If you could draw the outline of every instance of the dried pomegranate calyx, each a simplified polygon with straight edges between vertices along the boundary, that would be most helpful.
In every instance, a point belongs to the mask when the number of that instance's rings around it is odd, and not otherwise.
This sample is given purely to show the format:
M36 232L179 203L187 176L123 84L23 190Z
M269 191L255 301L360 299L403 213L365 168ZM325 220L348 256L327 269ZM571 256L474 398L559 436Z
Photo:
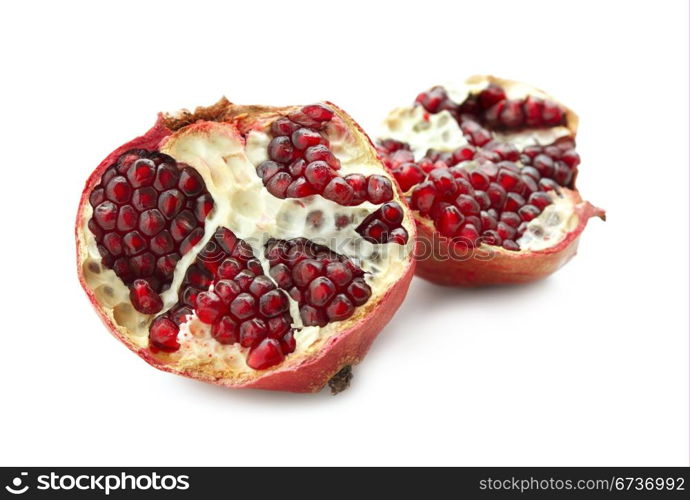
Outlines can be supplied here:
M225 103L214 110L213 120L165 117L154 130L162 134L145 145L149 155L160 154L189 170L177 183L195 197L193 207L180 203L164 181L156 181L157 207L164 219L173 221L186 210L206 216L200 237L164 264L172 267L172 277L160 291L161 306L145 294L149 289L139 286L138 305L134 308L126 282L99 255L97 239L105 238L93 230L94 204L82 203L78 224L79 257L84 283L105 318L129 346L145 353L153 363L190 371L201 378L221 379L230 386L252 378L256 370L289 370L314 357L319 359L332 336L363 330L373 339L373 329L366 326L382 306L383 298L400 282L405 287L410 273L414 224L388 173L383 169L369 140L346 114L327 104L288 108L243 107ZM274 267L265 252L272 241L307 241L308 247L326 249L320 254L307 257L320 259L321 274L303 285L304 298L295 298L271 275ZM270 190L261 173L273 167L267 164L275 137L285 137L280 154L273 153L275 160L305 160L304 168L282 164L281 168L290 175L291 196L280 197ZM145 213L152 208L142 204L136 220L144 222L146 242L158 250L170 247L168 239L153 240L161 231L159 218ZM359 203L343 202L338 181L344 181L353 192L362 178L365 197ZM175 243L194 230L184 219L166 229ZM128 180L136 189L149 185L144 167L138 178L135 171ZM243 260L227 248L229 233L247 256ZM385 225L384 238L365 231L375 220ZM289 136L277 135L274 130L291 123L300 125ZM334 176L322 166L330 161L340 166ZM102 180L103 169L87 189L93 191ZM300 309L312 307L315 321ZM119 193L122 203L127 193Z

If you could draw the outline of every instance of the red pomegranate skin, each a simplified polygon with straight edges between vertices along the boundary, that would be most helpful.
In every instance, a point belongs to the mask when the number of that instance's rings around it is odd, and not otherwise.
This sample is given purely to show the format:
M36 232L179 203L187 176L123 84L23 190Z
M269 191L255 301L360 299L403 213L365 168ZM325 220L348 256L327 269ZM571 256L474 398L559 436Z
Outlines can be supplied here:
M167 125L168 121L162 112L153 127L149 131L114 150L98 166L87 180L82 193L75 226L77 265L79 280L92 305L109 332L150 365L163 371L230 388L244 388L301 393L319 392L335 374L345 367L357 364L364 358L374 340L390 320L405 298L415 271L416 261L411 258L403 275L375 304L365 304L366 313L352 327L334 334L316 354L292 363L284 363L276 368L260 372L246 380L222 379L209 377L194 371L181 370L174 364L167 362L167 356L163 353L154 354L150 349L137 346L128 340L123 327L114 323L104 312L86 281L82 269L79 228L92 190L98 184L103 173L122 153L135 148L158 149L173 132ZM350 125L362 132L372 146L371 142L357 123L350 119ZM326 104L349 118L341 109L328 101ZM410 239L416 238L414 225L411 226Z

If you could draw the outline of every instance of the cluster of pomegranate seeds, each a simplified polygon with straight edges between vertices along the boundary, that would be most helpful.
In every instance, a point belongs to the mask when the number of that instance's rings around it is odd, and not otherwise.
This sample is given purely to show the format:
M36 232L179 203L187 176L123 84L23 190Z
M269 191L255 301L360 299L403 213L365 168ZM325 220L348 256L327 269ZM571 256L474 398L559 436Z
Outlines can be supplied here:
M219 228L187 271L179 292L179 303L165 314L155 319L148 332L151 345L157 349L169 352L179 349L177 338L179 327L194 311L200 321L210 325L213 338L221 344L238 344L250 349L247 359L248 366L258 370L280 363L286 355L294 351L296 346L292 326L292 318L289 312L289 301L285 292L277 288L274 282L264 274L261 264L254 256L251 247L227 228Z
M331 109L320 104L312 104L275 120L270 127L272 138L268 146L269 159L258 165L257 172L269 192L279 198L299 198L318 194L341 205L350 206L358 205L366 201L376 204L384 203L393 199L393 187L389 179L384 176L374 174L367 177L359 174L351 174L343 177L338 174L340 163L331 150L329 142L324 133L325 128L334 115Z
M364 239L372 243L395 243L403 245L407 242L409 236L405 228L401 226L404 216L403 208L395 201L386 203L365 218L356 230Z
M94 212L87 225L96 239L103 265L113 270L122 281L130 287L132 303L136 309L145 314L153 314L161 310L162 302L158 294L170 287L175 266L179 259L203 238L205 218L213 208L214 201L206 189L204 181L194 169L160 152L137 149L122 154L114 164L105 170L98 185L92 190L89 200Z
M519 250L518 240L526 229L528 222L538 216L552 201L548 192L573 185L580 159L572 139L563 138L548 146L527 146L521 151L511 143L497 140L493 131L556 126L565 124L565 109L556 103L533 96L518 100L509 100L501 87L491 84L476 95L471 95L462 103L454 103L442 87L436 87L419 95L415 101L431 114L446 110L456 119L469 144L451 152L430 151L418 161L406 143L390 139L380 141L378 151L404 192L409 194L410 207L432 219L438 232L462 245L475 246L481 243L502 247L508 250Z
M364 272L349 259L313 242L304 238L288 240L271 240L267 243L265 255L270 264L270 275L281 288L288 291L290 295L299 305L300 315L305 326L324 326L330 322L344 320L352 316L356 307L365 304L371 295L371 290L364 279Z

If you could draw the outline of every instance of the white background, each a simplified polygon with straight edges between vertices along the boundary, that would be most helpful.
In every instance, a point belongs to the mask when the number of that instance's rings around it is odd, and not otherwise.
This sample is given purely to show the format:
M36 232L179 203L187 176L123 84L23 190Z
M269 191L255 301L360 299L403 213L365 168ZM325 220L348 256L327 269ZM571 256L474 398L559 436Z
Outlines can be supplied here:
M4 2L0 12L2 157L0 171L2 285L0 465L688 465L688 2L437 2L195 2L113 2ZM158 111L212 103L223 94L240 103L293 104L328 99L342 106L373 133L388 109L410 102L418 92L438 82L458 81L473 73L489 73L537 84L581 114L579 186L585 197L608 210L608 222L593 220L582 238L579 256L544 282L522 287L475 290L445 289L415 279L406 302L356 370L353 386L338 397L224 390L153 370L112 338L99 321L78 284L74 260L73 222L83 181L108 152L151 126Z

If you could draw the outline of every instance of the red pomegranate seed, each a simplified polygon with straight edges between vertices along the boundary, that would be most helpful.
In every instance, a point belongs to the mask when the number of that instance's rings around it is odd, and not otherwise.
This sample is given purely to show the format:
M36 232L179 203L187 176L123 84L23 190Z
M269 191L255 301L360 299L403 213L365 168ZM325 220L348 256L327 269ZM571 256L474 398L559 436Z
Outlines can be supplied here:
M315 161L308 164L304 174L307 180L317 192L322 192L328 183L334 178L336 174L326 162L320 161Z
M389 225L394 227L401 223L403 219L404 215L402 208L397 202L390 202L383 205L380 209L381 214L383 221Z
M288 187L286 193L286 197L291 198L300 198L312 195L316 193L315 189L309 184L305 178L300 177L292 181Z
M488 188L486 192L490 200L492 207L496 209L501 209L505 201L507 193L504 188L500 185L496 183L491 183Z
M516 193L511 192L507 194L505 203L503 209L510 212L518 212L516 211L526 203L523 197Z
M283 353L288 354L294 352L296 348L296 342L292 331L288 331L283 337L280 341L280 345Z
M495 216L490 213L486 211L482 211L480 214L481 227L486 230L490 230L495 229L497 225L497 221Z
M318 122L324 122L329 121L333 118L334 112L329 108L323 105L319 104L313 104L311 105L307 105L301 108L301 112L310 118Z
M168 254L174 250L174 242L169 232L167 231L162 231L152 238L149 245L150 248L155 254L160 255Z
M540 210L536 206L527 204L529 205L525 205L518 210L518 214L522 219L524 221L528 222L535 218L540 214Z
M448 237L454 236L464 221L464 217L455 206L450 205L443 208L439 217L436 221L436 227L441 234Z
M172 280L173 275L174 271L176 265L179 260L179 256L176 254L172 254L158 258L156 264L156 268L158 275L168 281Z
M340 321L349 318L354 313L354 306L345 294L340 293L335 296L326 309L326 313L330 321Z
M482 242L489 245L500 246L503 240L499 234L496 230L490 229L492 230L487 230L482 233L482 239L481 237Z
M251 350L247 358L247 365L256 370L263 370L280 363L284 360L284 355L281 349L280 343L277 340L269 338L265 338L255 347Z
M412 208L417 210L424 215L428 214L436 198L436 191L432 183L427 181L418 185L413 191L411 197L411 204Z
M425 175L421 168L412 162L403 164L392 172L396 180L399 184L403 192L406 192L414 186L424 180Z
M274 317L270 318L267 323L268 331L268 336L275 339L279 339L285 335L291 328L291 317L288 313Z
M455 203L459 210L463 215L478 215L480 212L480 207L476 200L472 197L468 195L459 195L456 200Z
M519 250L519 246L515 241L509 240L504 240L503 243L503 247L508 250L516 251Z
M148 236L153 236L159 233L165 227L165 219L159 210L155 209L151 209L143 212L140 217L139 222L139 230L144 234Z
M258 344L261 340L265 338L268 332L267 326L264 321L258 318L253 318L241 323L239 334L241 347L252 347Z
M444 198L449 198L456 194L458 190L458 184L456 180L448 170L443 168L439 168L431 172L428 179L433 183L437 196Z
M183 255L190 251L196 244L200 242L203 237L204 231L201 227L197 227L188 235L185 238L180 244L179 252Z
M271 267L270 272L271 277L274 279L278 286L284 289L288 289L292 287L293 283L290 270L285 264L281 263Z
M270 178L266 186L267 190L274 196L281 199L286 197L286 192L292 181L292 177L286 172L280 172Z
M316 161L323 161L336 170L340 168L340 163L328 147L322 144L307 148L304 153L304 158L307 163L310 163Z
M131 205L126 205L121 207L117 216L117 220L116 227L118 231L122 232L126 232L131 230L135 228L137 224L138 220L138 214Z
M95 220L101 228L107 231L114 229L117 221L118 209L116 205L109 201L104 201L94 209L94 218Z
M330 262L326 267L325 273L328 278L338 287L343 287L347 285L352 280L353 276L352 272L349 267L342 262Z
M276 120L271 124L271 133L275 136L291 136L293 132L300 128L300 125L297 124L288 119L283 117Z
M409 236L407 232L404 228L400 227L392 230L389 235L388 239L388 243L393 243L403 245L407 243Z
M270 160L265 160L257 166L257 173L264 183L267 183L269 179L275 175L275 174L284 170L284 166L281 165L274 161Z
M566 164L560 161L555 163L553 178L559 185L564 186L568 186L572 179L572 172Z
M328 322L327 316L324 311L308 305L303 305L305 306L300 307L300 316L305 326L317 326L321 327L325 326Z
M475 244L479 237L479 234L476 228L473 224L465 224L458 233L458 236L461 242L471 246Z
M123 250L122 241L122 237L117 233L109 233L104 236L103 240L103 244L107 249L111 255L116 256L120 255Z
M580 156L576 151L572 150L567 150L560 158L566 165L572 169L576 168L580 163Z
M149 339L152 345L163 351L169 352L173 352L179 349L180 346L177 340L177 336L179 332L179 328L174 322L167 318L163 317L159 317L154 320L149 330Z
M256 313L256 302L254 297L248 293L245 292L238 295L232 302L230 306L230 311L234 317L240 319L245 319L255 315Z
M349 205L354 200L354 190L342 177L333 177L325 187L322 194L325 198L345 206Z
M485 110L498 102L506 99L506 95L503 89L499 86L495 84L491 83L484 89L479 93L479 103Z
M502 186L506 191L513 191L518 186L521 181L519 175L512 171L504 168L501 168L498 172L497 180L498 184Z
M543 192L536 192L531 194L528 200L528 202L536 207L541 211L552 202L550 197L547 193Z
M157 167L156 177L154 183L154 188L160 192L173 188L178 184L179 178L178 170L174 166L166 164L162 164Z
M545 100L543 106L543 110L542 119L545 125L550 126L560 125L563 121L564 117L564 112L562 108L557 104L549 100Z
M513 212L503 212L500 216L499 220L515 228L517 228L522 221L519 215Z
M323 137L317 132L313 130L306 128L300 128L293 132L291 136L292 142L297 149L303 150L311 146L314 146L321 143L323 141Z
M360 174L350 174L345 177L345 180L348 184L353 190L354 195L351 204L356 205L366 201L367 197L367 180L365 176Z
M161 311L163 307L163 303L160 297L151 287L148 282L142 279L138 279L134 281L130 291L130 299L135 309L144 314L155 314Z
M136 231L132 231L124 235L123 239L125 254L128 255L135 255L141 252L146 248L147 244L146 240Z
M295 152L294 147L289 137L279 136L271 140L268 146L268 154L271 159L277 162L286 164L293 160Z
M132 189L125 177L121 176L116 176L109 181L105 188L105 194L108 200L118 204L126 203L130 200L132 193Z
M381 175L373 174L368 177L367 188L368 201L374 204L380 204L389 201L393 198L393 188L390 180L386 177Z
M220 297L213 292L202 292L197 295L195 309L199 320L207 324L213 324L216 320L220 318L225 309L225 307Z
M132 206L140 212L156 207L158 198L158 194L153 187L143 187L135 190L132 197Z
M552 177L554 170L554 163L551 157L544 154L538 154L533 160L532 165L539 173L543 177Z
M352 282L347 289L347 294L354 304L358 306L362 305L367 302L371 295L371 289L368 285L363 278L355 278Z
M511 239L515 236L516 232L516 228L513 227L504 222L499 222L497 228L497 232L500 237L504 240Z
M224 316L214 323L211 329L211 336L220 343L226 345L234 344L239 341L239 333L238 325L234 322L230 316Z
M313 306L317 307L324 306L334 296L336 289L333 283L327 277L318 277L309 284L307 291L307 301Z
M525 118L525 122L528 127L537 127L542 125L543 101L541 98L534 96L529 96L524 100L523 107Z
M273 317L285 312L289 309L289 303L287 297L282 291L276 290L272 290L262 295L259 301L259 312L268 318Z
M311 259L306 259L295 265L292 272L292 279L295 284L300 287L305 287L314 279L322 274L323 268L323 264L317 260Z
M491 206L491 201L486 192L477 190L475 193L474 197L477 202L482 210L488 210Z
M201 195L196 199L194 209L194 213L198 222L203 223L208 215L212 210L214 206L214 202L210 194L206 193Z
M154 182L156 175L156 167L153 161L146 159L139 159L132 164L127 171L127 177L132 187L137 188L145 186L150 186Z
M204 184L203 180L196 170L195 170L190 167L186 167L181 170L178 185L179 189L187 196L195 196L201 193L204 188Z
M225 306L229 306L232 302L241 292L239 285L235 282L227 279L223 279L216 282L214 286L214 292L221 300Z

